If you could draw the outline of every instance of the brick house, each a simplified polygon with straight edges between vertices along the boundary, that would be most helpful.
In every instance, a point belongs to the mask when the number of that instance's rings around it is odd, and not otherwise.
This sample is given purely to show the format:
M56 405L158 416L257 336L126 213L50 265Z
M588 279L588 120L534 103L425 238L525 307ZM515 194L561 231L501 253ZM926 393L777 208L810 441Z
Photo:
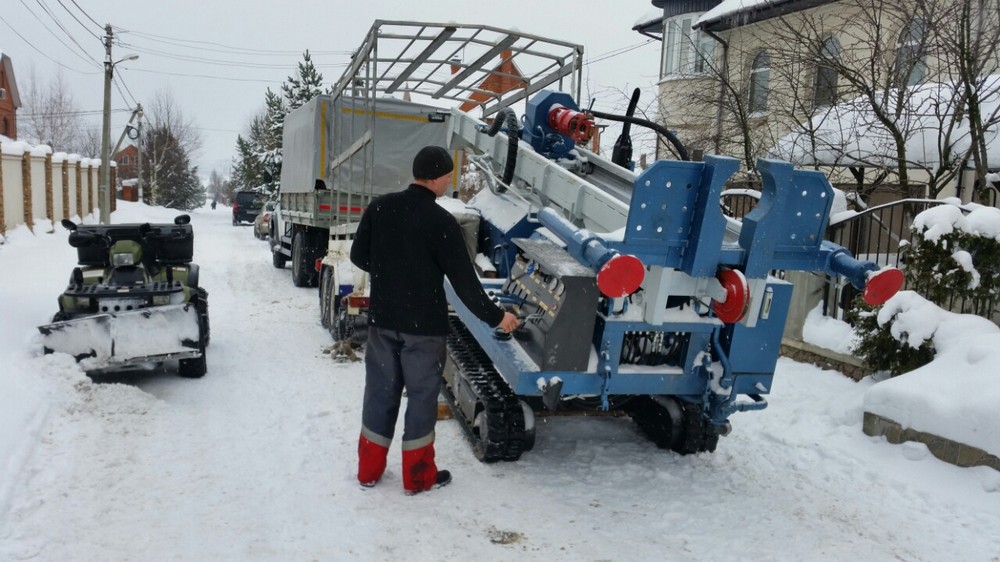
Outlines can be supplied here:
M21 105L11 60L6 54L0 52L0 134L13 140L17 140L17 123L16 112Z
M134 145L129 145L112 156L117 165L117 175L120 180L134 179L137 175L137 171L136 167L138 154L138 148Z

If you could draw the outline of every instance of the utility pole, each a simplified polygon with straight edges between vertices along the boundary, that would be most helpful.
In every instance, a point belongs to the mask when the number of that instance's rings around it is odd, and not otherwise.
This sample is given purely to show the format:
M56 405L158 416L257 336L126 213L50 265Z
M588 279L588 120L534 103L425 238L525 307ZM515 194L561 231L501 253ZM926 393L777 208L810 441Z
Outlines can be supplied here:
M141 104L140 106L140 117L137 124L138 133L137 142L138 149L137 156L137 162L136 195L140 194L142 191L142 177L143 147L142 143L143 139L142 132L142 125ZM140 198L140 200L145 200L145 198Z
M110 121L111 85L113 66L111 55L113 32L110 24L106 24L105 47L106 52L104 65L105 69L104 76L104 96L102 142L101 163L99 178L99 207L100 215L99 220L101 224L110 224L110 156L109 152L110 138Z

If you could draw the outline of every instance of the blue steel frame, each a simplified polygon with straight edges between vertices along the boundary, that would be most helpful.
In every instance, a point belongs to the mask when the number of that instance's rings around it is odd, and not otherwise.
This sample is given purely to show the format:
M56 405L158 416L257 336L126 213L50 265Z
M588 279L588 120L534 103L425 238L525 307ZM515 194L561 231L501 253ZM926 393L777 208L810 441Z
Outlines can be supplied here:
M789 163L762 160L757 163L763 186L760 204L744 218L737 242L725 242L726 221L718 204L726 180L739 168L738 160L708 155L704 162L658 161L635 179L623 240L611 241L557 219L553 210L539 211L539 220L563 242L568 253L597 272L611 253L634 254L647 266L680 271L692 278L715 277L722 266L734 267L761 290L754 296L767 302L751 309L752 321L725 325L706 306L699 316L653 324L595 306L597 321L592 339L597 357L587 372L543 371L520 350L516 339L498 340L492 330L468 311L446 282L448 301L517 395L538 397L554 376L562 380L561 394L599 396L607 409L611 395L666 395L702 405L704 413L713 424L724 424L733 412L766 408L765 394L769 393L791 298L791 284L769 277L771 270L818 270L845 275L862 290L868 273L879 268L873 263L856 261L843 248L822 240L833 198L832 186L820 172L793 170ZM632 367L619 365L626 333L646 331L680 334L685 346L680 366ZM531 105L530 123L548 112L547 102L567 104L563 98L548 96ZM499 294L504 280L483 280L484 287ZM524 217L517 225L518 234L540 225ZM509 241L511 233L498 233L495 225L485 225L494 237Z

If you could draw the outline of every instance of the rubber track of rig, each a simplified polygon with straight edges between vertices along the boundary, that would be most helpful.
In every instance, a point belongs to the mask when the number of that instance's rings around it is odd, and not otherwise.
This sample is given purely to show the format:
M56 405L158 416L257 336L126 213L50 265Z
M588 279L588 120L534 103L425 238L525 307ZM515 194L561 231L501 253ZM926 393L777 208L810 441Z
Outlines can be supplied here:
M524 415L520 402L507 383L494 367L492 362L457 316L449 316L450 328L447 340L449 356L458 371L457 375L467 381L486 411L488 441L484 443L473 429L473 420L466 419L455 402L456 398L450 389L446 389L447 397L457 418L463 422L463 426L475 449L477 457L484 462L515 461L520 458L526 441Z

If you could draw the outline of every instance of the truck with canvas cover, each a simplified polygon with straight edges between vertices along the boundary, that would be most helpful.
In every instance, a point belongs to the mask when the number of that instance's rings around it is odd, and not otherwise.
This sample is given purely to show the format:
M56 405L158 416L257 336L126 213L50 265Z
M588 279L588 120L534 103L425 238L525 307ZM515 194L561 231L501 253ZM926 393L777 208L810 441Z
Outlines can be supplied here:
M282 166L279 213L281 229L272 236L273 263L280 268L290 259L295 286L314 286L318 280L316 261L325 255L332 230L338 225L356 221L372 197L401 189L407 185L413 147L431 143L446 144L445 112L436 107L389 98L369 99L352 95L320 95L289 113L284 121Z

